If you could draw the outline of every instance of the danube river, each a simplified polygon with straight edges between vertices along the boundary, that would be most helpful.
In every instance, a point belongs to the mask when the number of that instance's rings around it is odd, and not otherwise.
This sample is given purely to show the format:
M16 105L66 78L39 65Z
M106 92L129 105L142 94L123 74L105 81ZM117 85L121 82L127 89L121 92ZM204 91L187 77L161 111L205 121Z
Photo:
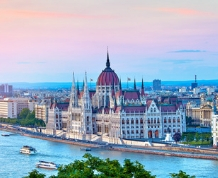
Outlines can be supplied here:
M85 152L80 150L80 147L72 145L55 142L22 136L18 134L12 135L8 137L1 136L2 133L8 133L4 131L0 131L0 178L20 178L26 176L31 171L35 168L35 164L40 160L49 161L54 162L58 164L68 164L72 162L77 159L81 159ZM122 163L124 159L130 159L133 161L138 161L144 165L147 170L151 171L152 175L156 175L159 178L163 178L170 177L168 173L175 173L181 170L186 172L191 175L196 175L197 178L206 177L210 178L214 178L218 177L217 174L218 166L218 162L213 160L209 160L186 158L174 157L155 155L149 155L137 153L122 152L97 149L90 152L93 156L97 156L103 158L118 159ZM26 155L19 153L20 148L24 145L32 146L37 149L38 153L35 155ZM37 169L40 172L45 174L48 176L57 174L56 170Z

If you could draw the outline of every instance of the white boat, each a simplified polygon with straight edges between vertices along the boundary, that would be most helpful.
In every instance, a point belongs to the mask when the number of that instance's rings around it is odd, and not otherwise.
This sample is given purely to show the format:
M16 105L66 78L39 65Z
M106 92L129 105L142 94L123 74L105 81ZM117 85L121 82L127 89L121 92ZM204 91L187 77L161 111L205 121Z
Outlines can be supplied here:
M58 165L52 162L40 161L36 164L37 169L38 168L52 169L57 169L58 167Z
M36 152L36 149L30 146L24 146L20 149L20 153L27 154L36 154L37 150Z
M85 151L91 151L91 148L80 148L80 150Z

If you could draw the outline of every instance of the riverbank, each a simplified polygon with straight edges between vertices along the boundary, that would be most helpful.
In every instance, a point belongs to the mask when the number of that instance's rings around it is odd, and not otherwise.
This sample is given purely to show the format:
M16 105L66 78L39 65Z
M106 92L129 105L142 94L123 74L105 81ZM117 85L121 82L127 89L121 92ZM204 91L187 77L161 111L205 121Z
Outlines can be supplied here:
M35 138L52 141L54 142L58 142L66 144L70 144L85 147L103 149L111 150L115 151L128 152L138 153L147 154L152 154L166 156L182 157L187 158L205 159L210 160L218 160L218 151L215 149L198 149L194 148L174 147L140 147L132 145L133 146L119 145L113 144L109 144L93 143L89 141L87 141L72 139L57 138L45 135L46 134L39 134L33 133L29 131L24 132L11 127L12 128L6 127L8 128L0 127L0 130L3 130L9 132L20 134L24 136Z

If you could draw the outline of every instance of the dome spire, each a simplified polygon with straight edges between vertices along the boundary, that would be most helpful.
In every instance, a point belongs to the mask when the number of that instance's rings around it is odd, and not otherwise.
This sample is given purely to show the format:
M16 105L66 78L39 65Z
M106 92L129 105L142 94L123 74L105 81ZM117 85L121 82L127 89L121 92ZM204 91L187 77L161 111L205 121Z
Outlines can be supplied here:
M109 59L108 46L107 48L107 58L106 67L109 68L110 68L110 63Z

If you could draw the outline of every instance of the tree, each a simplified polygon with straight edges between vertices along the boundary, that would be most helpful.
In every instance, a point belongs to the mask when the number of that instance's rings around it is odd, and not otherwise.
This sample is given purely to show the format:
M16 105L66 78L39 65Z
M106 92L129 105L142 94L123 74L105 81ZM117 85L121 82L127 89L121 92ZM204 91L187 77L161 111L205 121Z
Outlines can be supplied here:
M27 108L26 108L22 109L22 110L19 115L19 119L26 119L26 118L28 115L29 114L32 112Z
M154 178L157 176L151 175L150 171L145 170L143 165L138 162L139 161L132 162L128 159L124 160L124 162L123 166L117 161L119 160L111 160L108 158L104 160L97 157L95 157L90 154L86 154L83 156L86 160L75 160L74 162L64 166L64 165L58 168L58 172L57 176L53 175L49 177L52 178ZM171 178L195 178L195 176L191 176L180 170L179 173L170 173ZM40 173L36 170L31 171L33 172L29 172L29 175L23 178L45 178L45 175Z
M119 178L143 178L155 178L155 176L151 175L150 171L145 170L143 165L136 161L132 163L129 159L125 159L123 167L118 160L111 160L108 158L104 160L97 157L95 157L90 154L86 154L83 156L86 160L75 160L74 162L64 166L64 165L58 168L58 172L57 176L54 175L49 178L104 178L110 178L114 177ZM25 178L45 178L43 177L36 177L40 174L35 170L34 170Z
M40 173L35 169L31 172L29 172L29 175L23 178L45 178L45 174Z
M191 125L193 120L192 121L192 117L190 117L186 116L186 125Z
M195 140L197 143L200 139L200 134L197 132L195 135Z
M176 143L176 145L178 141L179 142L180 141L182 137L180 133L178 132L177 132L173 135L173 139Z
M187 174L185 174L187 173L180 170L179 173L170 173L171 177L172 178L195 178L195 176L191 176Z

